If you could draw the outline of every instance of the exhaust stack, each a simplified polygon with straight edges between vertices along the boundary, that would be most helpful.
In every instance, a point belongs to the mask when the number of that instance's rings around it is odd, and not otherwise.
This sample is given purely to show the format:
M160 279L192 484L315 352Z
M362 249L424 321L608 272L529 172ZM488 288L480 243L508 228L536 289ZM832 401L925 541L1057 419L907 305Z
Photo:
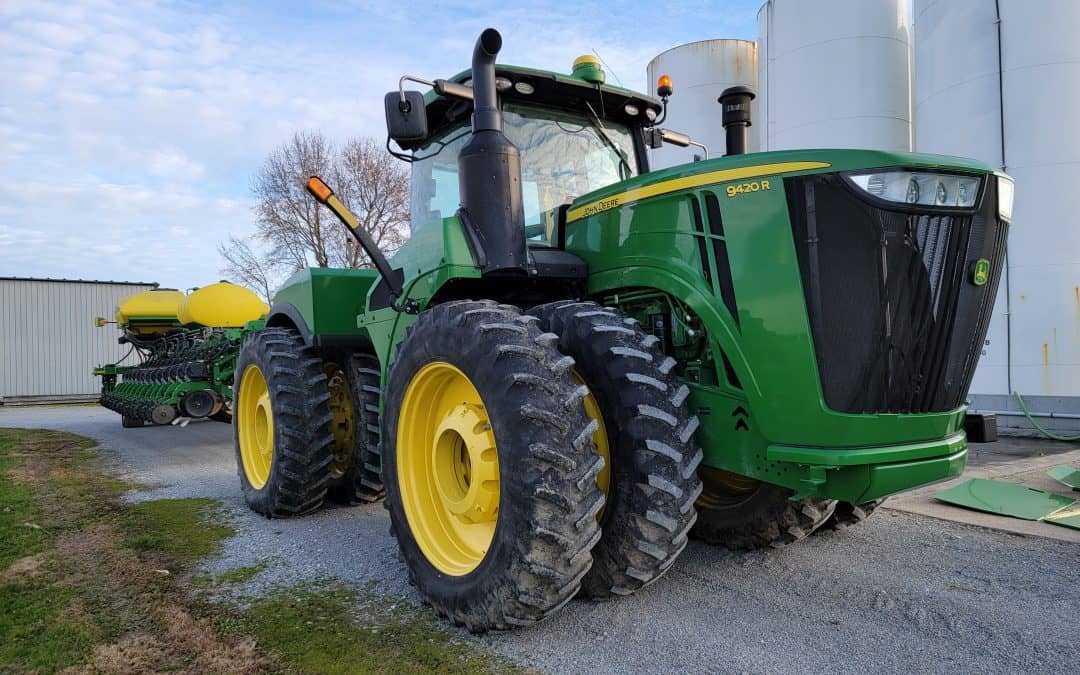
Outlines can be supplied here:
M489 27L480 36L475 46L472 62L472 89L474 105L471 136L458 155L461 210L475 229L483 247L485 257L483 272L515 271L526 273L527 259L519 150L503 134L503 117L498 107L495 78L495 61L502 44L501 34Z
M754 91L748 87L742 86L736 86L725 89L717 100L722 105L722 124L726 132L726 149L725 156L732 155L745 154L747 147L748 129L751 125L751 107L750 103L755 97Z

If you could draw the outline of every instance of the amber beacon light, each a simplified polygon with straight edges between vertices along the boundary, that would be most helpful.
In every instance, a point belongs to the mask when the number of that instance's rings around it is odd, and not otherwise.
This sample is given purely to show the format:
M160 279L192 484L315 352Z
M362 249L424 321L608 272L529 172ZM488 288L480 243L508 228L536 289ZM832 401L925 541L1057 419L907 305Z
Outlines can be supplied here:
M658 78L657 87L657 95L662 98L665 98L671 96L673 92L673 84L669 75L664 74Z
M325 204L334 193L318 176L311 176L306 183L306 189L320 203Z

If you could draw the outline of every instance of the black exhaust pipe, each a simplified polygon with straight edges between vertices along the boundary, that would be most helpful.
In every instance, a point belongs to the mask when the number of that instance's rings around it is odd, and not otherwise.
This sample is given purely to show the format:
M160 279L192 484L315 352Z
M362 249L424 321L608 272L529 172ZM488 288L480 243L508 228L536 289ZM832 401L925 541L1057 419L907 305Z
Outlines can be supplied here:
M726 149L725 156L732 155L745 154L747 149L748 129L751 125L751 101L756 97L753 90L744 86L736 86L725 89L717 100L722 105L722 124L726 132Z
M503 135L503 117L498 107L495 78L495 61L502 44L501 34L489 27L480 36L475 47L472 62L472 86L474 107L471 136L459 153L460 195L463 217L475 231L483 249L483 273L503 271L527 272L527 259L519 150Z

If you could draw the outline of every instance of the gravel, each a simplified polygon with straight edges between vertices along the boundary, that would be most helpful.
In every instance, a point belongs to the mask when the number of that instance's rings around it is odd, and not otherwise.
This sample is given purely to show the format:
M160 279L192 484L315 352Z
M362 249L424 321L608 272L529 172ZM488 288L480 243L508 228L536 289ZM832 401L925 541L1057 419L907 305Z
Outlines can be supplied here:
M1066 542L1020 536L884 509L860 527L819 536L781 550L734 554L693 542L665 577L634 596L606 602L575 601L536 627L478 637L453 629L458 636L508 655L527 667L556 672L837 672L1075 672L1080 653L1074 630L1080 616L1080 547ZM237 533L219 557L205 563L211 573L270 561L265 569L241 589L242 594L259 594L271 587L322 578L374 585L376 592L419 604L388 531L388 518L381 505L326 509L302 519L269 521L246 510L241 498L228 425L194 422L186 428L121 429L118 415L96 407L0 408L0 426L35 427L65 430L90 436L111 450L112 467L125 478L153 486L150 491L131 493L134 500L174 497L209 497L220 500Z

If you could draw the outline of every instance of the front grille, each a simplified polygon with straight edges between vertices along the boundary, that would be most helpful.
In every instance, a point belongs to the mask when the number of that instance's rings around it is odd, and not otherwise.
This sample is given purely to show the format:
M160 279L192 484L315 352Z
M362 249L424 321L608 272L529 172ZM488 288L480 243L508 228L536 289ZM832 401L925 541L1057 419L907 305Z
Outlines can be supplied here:
M1005 251L1007 224L997 219L996 181L989 180L977 211L964 214L912 213L884 208L862 199L839 175L829 174L786 179L785 186L824 398L830 409L850 413L908 413L949 411L959 406L966 395L985 336ZM975 262L982 257L991 262L991 278L981 287L972 283Z

